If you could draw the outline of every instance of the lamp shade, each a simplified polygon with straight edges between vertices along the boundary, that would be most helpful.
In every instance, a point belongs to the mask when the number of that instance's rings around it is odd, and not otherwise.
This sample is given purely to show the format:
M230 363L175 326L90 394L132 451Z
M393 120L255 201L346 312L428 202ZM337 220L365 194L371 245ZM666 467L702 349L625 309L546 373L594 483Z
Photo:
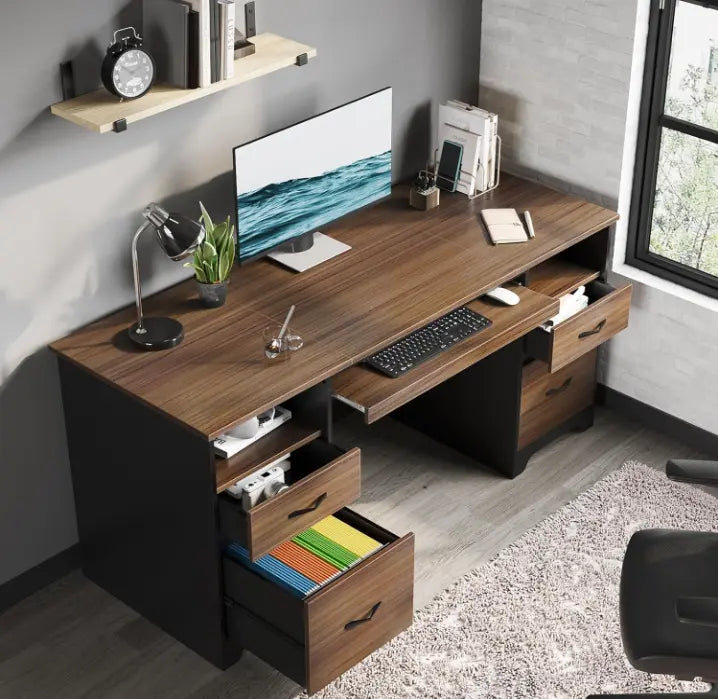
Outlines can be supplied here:
M181 260L194 253L196 249L203 241L205 237L205 229L201 224L182 215L168 212L158 205L153 203L146 207L142 214L152 224L155 229L159 244L168 256L175 261Z

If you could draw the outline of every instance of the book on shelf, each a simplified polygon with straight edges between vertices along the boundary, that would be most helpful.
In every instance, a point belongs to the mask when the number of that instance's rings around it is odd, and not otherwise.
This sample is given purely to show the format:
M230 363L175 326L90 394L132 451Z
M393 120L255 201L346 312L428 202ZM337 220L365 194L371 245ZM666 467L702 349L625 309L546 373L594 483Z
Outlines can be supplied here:
M234 0L217 0L220 10L220 25L219 29L220 37L220 68L219 72L222 80L234 77L234 48L235 26L235 12L236 5Z
M214 453L223 458L229 458L256 442L292 418L292 412L283 406L276 406L274 417L264 422L260 423L259 429L254 437L245 439L233 436L230 434L223 434L213 441Z
M211 84L210 41L210 0L188 0L193 11L197 13L198 17L198 40L196 48L197 74L197 87L205 87Z
M199 13L194 10L190 10L188 17L188 64L187 87L191 89L198 88L200 79L199 57L200 36Z
M211 83L217 82L221 79L219 71L220 69L220 63L219 59L220 55L220 10L217 0L209 0L210 4L210 63Z
M163 82L183 88L207 87L213 83L234 77L235 46L237 23L235 0L143 0L143 37L156 62L158 82ZM253 52L253 45L251 51L241 50L240 57Z
M175 0L143 0L143 34L144 44L155 60L157 81L183 88L188 88L189 60L188 44L189 40L189 4Z

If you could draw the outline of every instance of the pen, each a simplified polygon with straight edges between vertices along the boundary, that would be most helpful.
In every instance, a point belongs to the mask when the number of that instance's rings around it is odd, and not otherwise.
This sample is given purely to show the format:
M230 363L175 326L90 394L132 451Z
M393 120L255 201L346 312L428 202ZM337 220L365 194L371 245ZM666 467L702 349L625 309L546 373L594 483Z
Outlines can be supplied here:
M524 217L530 238L535 238L535 232L533 224L531 215L529 211L524 211Z

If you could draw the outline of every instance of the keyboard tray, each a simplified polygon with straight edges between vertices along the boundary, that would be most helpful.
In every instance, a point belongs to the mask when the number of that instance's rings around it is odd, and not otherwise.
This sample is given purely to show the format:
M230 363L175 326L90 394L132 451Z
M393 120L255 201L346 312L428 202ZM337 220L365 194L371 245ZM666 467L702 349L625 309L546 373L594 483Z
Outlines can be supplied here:
M522 299L517 306L500 306L491 301L477 300L465 305L492 320L492 325L423 363L398 378L383 376L367 366L358 364L340 373L332 380L333 392L336 398L363 412L367 423L371 424L490 354L522 337L558 312L559 304L557 300L523 287L510 286Z

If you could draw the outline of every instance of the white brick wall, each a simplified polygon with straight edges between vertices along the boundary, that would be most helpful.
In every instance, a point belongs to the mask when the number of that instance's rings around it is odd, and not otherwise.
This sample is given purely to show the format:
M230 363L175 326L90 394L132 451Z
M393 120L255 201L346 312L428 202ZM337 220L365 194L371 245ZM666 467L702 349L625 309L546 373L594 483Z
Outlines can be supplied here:
M630 327L611 341L603 358L602 372L605 383L614 389L718 435L718 316L715 312L646 285L634 282Z
M622 201L629 202L646 33L648 0L484 0L480 104L500 114L500 131L504 139L508 170L532 175L562 189L580 194L616 208L622 183ZM602 356L601 378L610 387L718 435L718 315L713 311L649 285L635 282L630 327L609 343ZM621 262L625 246L625 230L619 230L616 258ZM631 114L627 125L626 116L630 95ZM622 211L624 223L628 217L628 210Z
M500 114L500 130L504 143L504 161L508 170L540 174L549 182L615 207L618 197L636 12L635 2L624 0L484 0L480 92L480 105Z

